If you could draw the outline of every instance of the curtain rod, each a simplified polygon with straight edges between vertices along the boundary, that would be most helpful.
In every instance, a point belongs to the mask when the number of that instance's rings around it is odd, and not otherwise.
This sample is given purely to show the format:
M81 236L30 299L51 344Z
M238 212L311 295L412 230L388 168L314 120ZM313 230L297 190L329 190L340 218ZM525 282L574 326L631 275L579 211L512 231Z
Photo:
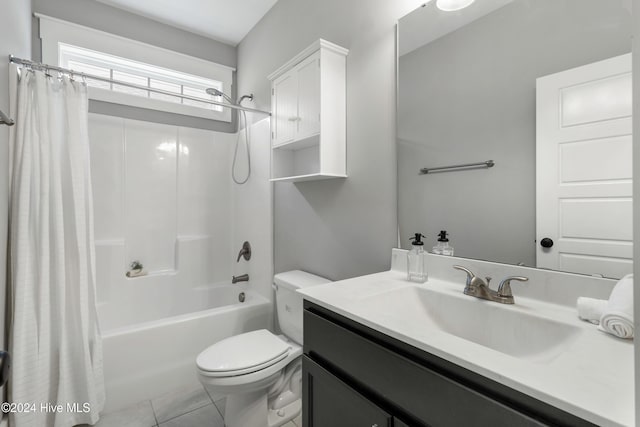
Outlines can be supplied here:
M72 76L77 76L82 78L100 81L128 87L175 97L224 107L242 111L271 115L270 112L257 109L249 108L238 105L201 98L182 94L178 94L160 89L144 86L112 79L75 71L59 67L36 62L9 55L9 62L29 68L47 71L54 71Z

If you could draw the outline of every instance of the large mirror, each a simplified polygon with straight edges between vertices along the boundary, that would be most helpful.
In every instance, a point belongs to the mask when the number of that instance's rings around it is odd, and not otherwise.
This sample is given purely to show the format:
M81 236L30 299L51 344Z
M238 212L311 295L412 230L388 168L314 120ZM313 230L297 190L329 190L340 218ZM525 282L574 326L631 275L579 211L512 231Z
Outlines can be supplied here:
M410 248L409 238L419 231L427 236L425 248L434 247L440 230L446 230L456 256L618 278L632 271L631 131L631 0L476 0L467 7L456 11L441 10L446 0L432 0L398 21L398 83L397 132L399 203L399 226L402 248Z

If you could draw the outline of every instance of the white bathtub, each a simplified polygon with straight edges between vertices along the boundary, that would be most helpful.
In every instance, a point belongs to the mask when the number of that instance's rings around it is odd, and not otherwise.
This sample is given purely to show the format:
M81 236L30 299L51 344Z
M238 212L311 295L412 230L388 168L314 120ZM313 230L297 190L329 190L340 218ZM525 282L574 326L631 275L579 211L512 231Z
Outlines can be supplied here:
M107 400L105 411L113 411L141 401L154 398L179 387L198 384L194 359L203 349L224 338L252 330L272 327L272 303L261 296L236 285L219 285L195 288L171 299L159 312L157 304L149 304L136 310L120 310L120 315L99 308L103 339L106 395ZM245 292L246 300L240 303L238 297L241 291Z

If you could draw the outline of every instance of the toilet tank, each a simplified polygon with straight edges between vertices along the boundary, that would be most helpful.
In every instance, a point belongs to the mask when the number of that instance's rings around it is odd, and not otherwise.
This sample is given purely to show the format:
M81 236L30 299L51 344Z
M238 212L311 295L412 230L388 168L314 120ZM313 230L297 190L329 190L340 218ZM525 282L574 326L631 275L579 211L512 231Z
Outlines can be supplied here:
M299 270L295 270L274 275L274 285L276 301L276 309L279 325L283 334L299 344L303 344L303 296L295 291L308 287L315 286L331 282L330 280Z

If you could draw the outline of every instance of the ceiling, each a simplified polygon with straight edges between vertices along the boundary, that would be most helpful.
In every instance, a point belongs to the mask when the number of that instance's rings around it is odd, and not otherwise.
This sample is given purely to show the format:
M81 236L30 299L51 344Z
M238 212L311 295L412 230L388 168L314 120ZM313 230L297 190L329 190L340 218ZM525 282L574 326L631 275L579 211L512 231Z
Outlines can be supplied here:
M399 20L400 33L399 40L399 56L402 56L466 25L510 3L515 0L490 0L476 1L466 8L456 12L448 12L438 9L435 1L429 0L420 7Z
M278 0L97 0L103 3L194 33L236 46L251 29L268 11Z

